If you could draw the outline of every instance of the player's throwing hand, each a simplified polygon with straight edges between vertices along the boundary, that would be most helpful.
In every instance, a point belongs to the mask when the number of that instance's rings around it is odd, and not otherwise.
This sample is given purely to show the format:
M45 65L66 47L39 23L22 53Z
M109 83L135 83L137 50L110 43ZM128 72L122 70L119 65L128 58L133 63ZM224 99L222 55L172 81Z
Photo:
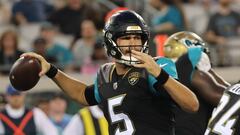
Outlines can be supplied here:
M40 73L39 72L39 76L43 76L48 70L49 72L50 67L50 63L49 63L40 55L33 52L27 52L29 53L25 53L20 56L21 57L33 57L39 60L41 64L41 69L42 69Z
M133 64L134 67L140 68L144 68L151 74L155 77L156 77L160 74L161 70L160 66L155 62L153 58L149 55L148 54L133 50L131 50L133 57L137 58L141 63L137 64Z

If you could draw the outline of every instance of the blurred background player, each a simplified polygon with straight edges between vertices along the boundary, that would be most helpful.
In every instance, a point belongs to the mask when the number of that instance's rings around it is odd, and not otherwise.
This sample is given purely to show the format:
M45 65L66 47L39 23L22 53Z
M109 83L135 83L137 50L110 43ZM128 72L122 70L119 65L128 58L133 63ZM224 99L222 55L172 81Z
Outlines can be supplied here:
M181 31L183 32L178 32L169 37L165 43L164 48L164 52L165 56L174 60L175 61L178 74L179 78L179 81L185 85L189 88L196 94L200 104L200 107L197 113L189 113L182 110L178 108L175 109L176 121L176 135L200 135L204 134L208 121L211 115L213 109L218 103L222 95L222 94L226 87L225 84L218 83L216 79L221 80L217 75L218 74L211 75L210 70L212 70L210 62L208 56L203 50L207 51L205 43L199 36L192 32L186 31ZM221 81L224 82L224 80Z
M209 121L207 129L204 135L217 135L221 134L222 135L239 135L240 133L240 122L239 118L240 114L240 85L238 82L237 84L233 85L225 90L223 95L216 109L213 111L211 119Z
M108 124L101 109L97 106L91 106L89 107L85 107L81 109L80 109L79 113L75 114L68 125L66 127L64 130L63 135L102 135L108 135Z
M6 91L7 104L4 109L0 112L0 135L39 135L37 134L46 135L58 135L57 130L48 118L41 110L37 108L29 109L25 107L25 94L21 93L17 91L10 85L9 85Z

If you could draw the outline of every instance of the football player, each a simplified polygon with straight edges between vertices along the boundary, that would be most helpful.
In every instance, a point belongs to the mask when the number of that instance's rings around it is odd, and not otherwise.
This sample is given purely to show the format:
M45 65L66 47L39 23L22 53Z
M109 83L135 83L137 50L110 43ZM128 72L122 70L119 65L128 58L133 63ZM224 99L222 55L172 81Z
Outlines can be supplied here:
M99 70L94 85L88 86L81 82L75 79L70 77L46 61L42 56L32 53L27 53L21 56L26 57L35 57L41 61L42 69L40 76L45 74L49 77L67 94L73 99L84 105L100 105L109 124L109 134L124 135L130 135L135 134L140 135L144 135L148 134L153 135L169 135L173 134L172 119L173 119L172 106L176 103L183 109L187 111L193 112L198 110L198 101L194 93L192 92L186 87L174 79L177 75L174 62L164 57L156 59L147 54L148 50L149 30L142 17L133 11L126 10L118 12L111 16L105 26L104 31L104 41L107 52L107 54L113 57L115 62L102 65Z
M183 31L174 34L168 38L164 44L164 52L165 56L174 60L175 61L179 79L179 81L192 90L197 96L200 105L199 109L197 113L189 113L182 110L177 107L175 109L176 131L176 135L203 135L205 131L208 121L211 115L213 109L218 103L221 97L226 85L230 85L225 81L211 69L211 65L208 56L205 52L208 51L206 47L205 42L196 34L192 32L187 31Z
M212 117L210 118L208 126L206 131L204 135L239 135L240 133L240 123L239 119L240 113L240 84L238 83L228 88L224 93L219 103L219 104L212 114Z

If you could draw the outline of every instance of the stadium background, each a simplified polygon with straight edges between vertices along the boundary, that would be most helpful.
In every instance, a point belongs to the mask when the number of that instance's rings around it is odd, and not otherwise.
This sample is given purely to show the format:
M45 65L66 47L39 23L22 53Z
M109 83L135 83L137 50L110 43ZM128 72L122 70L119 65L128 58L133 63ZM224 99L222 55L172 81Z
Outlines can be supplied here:
M76 12L77 16L83 16L83 11L85 18L80 18L79 22L90 19L96 25L96 36L93 38L96 42L92 44L100 44L97 42L101 40L102 29L107 15L117 8L122 7L134 10L143 16L151 28L150 54L154 56L158 55L162 55L162 43L167 37L169 35L177 31L184 30L189 30L195 32L200 35L205 39L205 35L210 17L218 11L219 4L219 0L185 0L181 1L176 0L184 16L187 23L186 27L178 28L168 31L154 31L155 26L151 24L154 14L162 12L152 8L149 2L155 0L75 0L0 0L0 36L8 30L13 30L17 35L19 41L18 48L24 52L33 51L33 46L34 42L41 37L40 31L44 28L52 30L52 29L57 33L54 36L54 42L61 46L70 52L71 58L70 62L61 61L56 58L55 64L72 76L88 84L92 84L97 67L102 61L100 56L100 63L98 59L92 59L92 53L94 53L94 45L91 46L91 53L84 56L84 59L91 59L92 69L91 71L82 69L89 69L87 64L78 65L78 59L74 51L78 49L72 47L78 45L77 42L81 38L80 22L77 28L69 28L69 31L63 28L60 28L58 23L50 19L52 15L66 6L68 1L71 1L76 4L80 1L81 5L84 5L85 9L80 12ZM217 45L208 44L211 52L211 58L215 70L225 79L229 82L232 83L239 81L240 77L239 67L240 63L240 54L239 52L240 48L239 35L231 37L226 37L228 44L223 47L229 55L225 55L223 59L230 59L231 63L228 62L219 64L218 61ZM46 77L42 77L38 84L31 90L27 92L27 106L34 106L36 99L43 97L51 98L52 93L60 92L58 87L49 79ZM8 73L5 73L6 68L8 71L13 63L3 64L5 63L0 63L0 93L4 94L6 89L9 84ZM68 106L67 113L74 114L82 107L75 102L68 99ZM231 0L231 9L239 13L240 0ZM24 16L26 14L24 19L19 19L18 13L22 11ZM79 28L79 32L72 31L70 30ZM46 10L48 6L52 10L46 11ZM112 60L105 59L104 58L104 62ZM23 3L27 1L31 3ZM67 22L63 20L65 24Z

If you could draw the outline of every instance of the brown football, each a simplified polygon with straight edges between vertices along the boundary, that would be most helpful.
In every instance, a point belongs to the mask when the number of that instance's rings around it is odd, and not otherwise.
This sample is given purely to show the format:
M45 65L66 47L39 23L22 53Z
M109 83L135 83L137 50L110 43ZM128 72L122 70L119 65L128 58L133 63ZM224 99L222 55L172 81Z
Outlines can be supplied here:
M29 57L21 57L14 63L10 71L9 78L11 83L14 88L20 91L25 91L33 88L38 82L40 78L39 75L40 70L41 72L41 67L40 63L37 59Z

